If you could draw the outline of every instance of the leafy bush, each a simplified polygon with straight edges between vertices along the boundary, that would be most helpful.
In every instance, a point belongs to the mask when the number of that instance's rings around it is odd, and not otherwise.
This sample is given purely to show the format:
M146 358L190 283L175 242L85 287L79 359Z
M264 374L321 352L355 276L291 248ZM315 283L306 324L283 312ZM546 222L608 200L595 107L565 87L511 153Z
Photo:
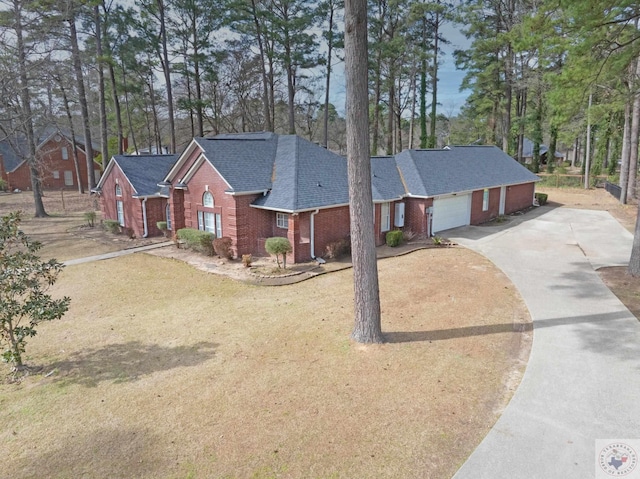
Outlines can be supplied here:
M276 260L279 268L280 264L279 258L281 254L283 258L283 266L286 270L286 254L292 252L292 247L288 239L283 237L271 237L266 240L265 244L265 248L268 253L276 256Z
M104 220L103 225L106 230L111 233L115 234L119 232L120 230L120 226L118 221L116 220Z
M165 221L158 221L156 224L157 228L163 232L167 230L167 222Z
M231 248L232 244L231 238L227 237L222 237L220 238L215 238L213 241L213 248L216 254L220 257L228 259L233 259L233 252Z
M4 179L0 178L0 191L6 191L8 186L6 181Z
M542 206L546 204L547 202L548 195L543 193L535 193L535 198L540 206Z
M89 227L93 228L95 224L96 216L96 215L95 211L84 212L84 218L87 223Z
M443 238L438 236L433 236L432 239L433 244L439 246L443 244Z
M200 252L209 256L213 256L213 244L214 234L209 232L199 230L192 228L185 228L177 230L176 234L178 239L184 243L186 247L195 251Z
M350 253L351 249L351 243L349 238L345 238L340 240L335 241L328 244L325 249L325 256L330 259L337 259L341 257Z
M242 257L242 263L245 267L249 268L251 266L252 262L252 255L250 254L243 254Z
M403 232L400 230L393 230L395 231L390 231L386 233L386 244L391 247L395 247L399 246L402 242L403 238Z

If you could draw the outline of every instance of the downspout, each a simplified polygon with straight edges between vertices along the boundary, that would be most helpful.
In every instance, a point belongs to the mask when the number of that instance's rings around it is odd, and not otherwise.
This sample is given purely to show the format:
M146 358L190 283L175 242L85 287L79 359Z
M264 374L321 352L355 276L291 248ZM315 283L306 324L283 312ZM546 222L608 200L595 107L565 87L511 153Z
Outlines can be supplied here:
M143 234L143 238L147 238L148 234L147 216L146 207L146 202L148 198L149 197L145 197L142 202L143 222L144 233Z
M320 265L326 262L321 258L317 258L315 255L315 225L314 216L320 211L317 208L310 216L310 251L312 259L316 260Z

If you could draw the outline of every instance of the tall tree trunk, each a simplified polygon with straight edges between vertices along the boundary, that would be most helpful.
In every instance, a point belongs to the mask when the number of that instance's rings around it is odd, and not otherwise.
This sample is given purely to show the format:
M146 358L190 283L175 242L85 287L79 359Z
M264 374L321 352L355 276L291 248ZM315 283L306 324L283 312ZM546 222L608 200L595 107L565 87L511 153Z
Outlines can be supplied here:
M269 82L266 67L266 58L262 35L262 31L257 11L256 0L251 0L253 18L256 29L256 36L258 43L261 62L260 62L262 74L263 92L263 104L265 120L264 118L264 126L266 131L274 131L271 119L271 111L269 97L269 87L268 89Z
M633 244L628 269L629 274L635 277L640 277L640 204L638 210L636 221L635 231Z
M14 1L13 6L15 18L14 26L16 37L16 41L20 82L20 97L22 104L22 123L24 127L29 151L27 161L29 168L32 190L34 199L35 217L48 217L42 199L41 184L37 168L36 147L36 141L33 124L33 116L31 106L31 98L27 71L28 67L22 20L22 3L19 1Z
M168 118L170 141L170 153L176 153L176 143L175 122L173 102L173 97L171 79L171 67L168 56L168 47L165 16L165 5L164 0L157 0L160 18L160 36L162 49L161 56L161 60L164 76L167 95L167 102Z
M427 60L423 59L421 63L420 80L420 148L427 148L428 143L426 114L427 104L426 100L427 90Z
M439 32L439 13L436 11L434 25L434 55L432 73L432 99L430 119L430 132L428 146L430 148L436 148L436 121L437 107L438 67Z
M100 125L101 137L102 168L103 172L109 160L108 143L107 115L106 110L105 88L104 69L104 60L102 44L102 35L101 16L98 4L94 5L94 17L96 33L96 48L97 60L98 82L99 104Z
M394 73L390 71L389 87L388 112L387 124L388 126L387 139L386 154L390 155L394 154L393 146L394 130L394 119L395 97L395 86Z
M62 94L64 107L66 112L68 127L69 125L72 147L72 156L78 184L78 192L81 194L85 193L84 192L83 184L80 173L79 160L77 151L78 149L72 115L68 99L64 85L60 78L56 78L57 82Z
M414 61L411 74L411 83L410 87L411 93L411 109L410 124L409 137L408 148L413 150L414 146L415 126L415 118L417 99L417 70L415 61Z
M505 153L509 154L509 147L511 132L511 119L513 83L512 79L513 73L513 53L510 43L507 48L505 67L505 103L504 116L503 129L502 148Z
M327 40L328 44L327 61L327 68L325 90L324 108L323 127L323 146L328 149L328 134L329 112L329 103L330 81L332 66L333 36L333 31L334 5L332 2L329 7L329 17L328 36Z
M286 57L287 84L288 100L288 133L294 136L296 132L295 123L295 68L292 64L290 45L289 47L288 43L285 47ZM287 38L287 44L289 41Z
M589 190L590 186L590 180L591 158L591 119L590 112L592 104L592 93L590 93L588 102L587 115L586 147L586 150L584 166L584 174L585 178L584 183L584 188Z
M347 146L348 156L348 173L353 272L354 276L354 304L355 322L352 337L355 341L362 343L378 343L382 342L380 301L374 231L370 220L374 215L371 182L371 170L369 144L368 103L367 4L366 0L345 0L345 49Z
M123 63L121 65L124 90L125 106L126 110L129 133L131 136L134 149L137 155L138 151L139 152L137 144L135 132L133 126L130 106L129 103L128 90L126 78L126 70Z
M88 192L96 186L93 162L93 146L91 136L90 123L87 100L85 89L79 48L75 20L75 16L72 11L68 20L70 31L70 36L72 51L72 59L76 80L84 132L84 148L86 157L87 175L87 186Z
M203 137L204 135L204 119L203 106L200 66L199 48L198 35L197 22L195 18L192 18L191 27L192 27L193 49L194 77L196 96L196 105L197 127L198 136Z
M557 147L558 128L552 124L550 127L550 141L549 150L547 158L547 165L552 164L555 166L556 160L555 154Z
M104 12L105 20L102 24L103 26L103 46L108 59L107 63L114 110L115 114L118 143L118 154L122 155L125 151L122 114L115 72L113 54L108 33L108 11L103 0L100 3Z
M640 136L640 58L636 60L636 68L632 83L634 85L633 90L634 90L632 111L630 133L629 171L627 189L627 199L632 198L636 198L636 187L638 164L638 152Z
M623 133L620 174L619 185L621 189L620 203L625 204L627 203L627 196L630 162L631 138L631 104L633 103L631 95L629 95L625 104L625 111Z

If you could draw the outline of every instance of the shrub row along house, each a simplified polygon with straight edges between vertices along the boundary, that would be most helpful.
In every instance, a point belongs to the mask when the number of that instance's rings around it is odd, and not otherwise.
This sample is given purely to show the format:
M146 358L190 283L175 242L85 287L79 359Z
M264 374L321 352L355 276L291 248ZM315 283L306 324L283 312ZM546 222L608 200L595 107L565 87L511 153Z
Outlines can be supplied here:
M70 189L77 188L80 182L86 183L87 177L86 155L84 145L76 139L76 149L78 164L76 165L73 156L73 144L70 133L56 127L47 127L38 136L36 151L38 173L43 189ZM0 177L6 182L8 190L28 190L32 189L29 165L26 160L29 155L26 138L15 135L0 142ZM101 166L94 161L92 170L97 182L100 177ZM95 144L93 148L94 155L98 155L99 147Z
M264 255L266 238L277 236L287 237L294 249L290 257L296 263L323 256L327 245L349 236L347 159L296 136L267 133L220 134L212 138L195 138L181 155L117 156L110 161L96 190L100 194L103 219L115 219L139 236L160 234L155 223L164 219L172 232L187 227L213 232L217 237L230 237L235 257L245 254ZM375 230L377 244L384 244L386 232L394 229L410 230L415 234L428 236L458 226L483 223L498 216L527 208L533 204L535 183L539 178L495 146L455 146L437 150L407 150L395 156L371 158L374 211L372 226Z

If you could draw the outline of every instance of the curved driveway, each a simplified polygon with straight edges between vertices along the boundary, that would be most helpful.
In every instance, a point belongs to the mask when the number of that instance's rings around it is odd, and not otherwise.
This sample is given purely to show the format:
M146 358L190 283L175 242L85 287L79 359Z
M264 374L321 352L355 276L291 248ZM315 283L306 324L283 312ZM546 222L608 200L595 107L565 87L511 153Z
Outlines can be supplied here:
M633 237L608 212L600 211L542 207L523 218L498 230L494 227L464 227L447 232L450 239L484 255L505 272L519 290L532 316L534 328L532 350L524 377L513 398L493 428L456 474L454 479L581 479L595 477L595 439L640 439L640 323L601 281L595 270L599 266L628 265Z

